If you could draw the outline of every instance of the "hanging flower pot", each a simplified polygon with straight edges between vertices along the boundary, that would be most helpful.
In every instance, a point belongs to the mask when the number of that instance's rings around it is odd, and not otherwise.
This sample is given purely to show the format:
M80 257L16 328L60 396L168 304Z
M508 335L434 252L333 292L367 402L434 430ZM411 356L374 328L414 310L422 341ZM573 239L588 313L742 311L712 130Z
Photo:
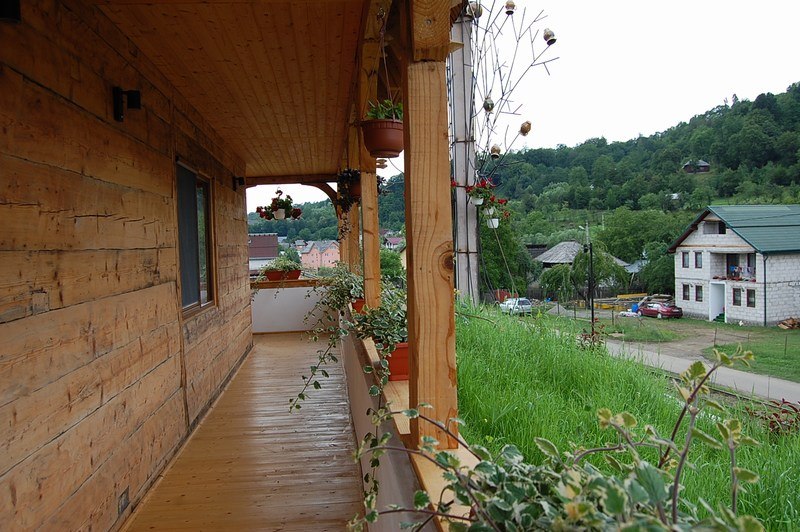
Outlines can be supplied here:
M490 216L494 214L495 212L495 208L493 207L486 207L483 209L483 213L487 216Z
M381 102L375 103L370 102L370 108L367 113L367 119L361 123L365 146L373 157L383 157L390 158L397 157L403 150L404 145L402 120L403 114L402 103L395 103L390 98Z
M470 203L475 206L479 206L483 204L484 202L484 197L472 196L469 199Z
M403 122L399 120L369 120L361 123L364 139L364 143L371 156L376 157L395 158L403 151L404 144L403 139Z
M280 209L273 211L273 215L276 220L282 220L286 218L286 214L285 209L281 208L278 208Z
M499 226L499 218L490 218L486 220L487 226L487 227L491 229L497 229Z

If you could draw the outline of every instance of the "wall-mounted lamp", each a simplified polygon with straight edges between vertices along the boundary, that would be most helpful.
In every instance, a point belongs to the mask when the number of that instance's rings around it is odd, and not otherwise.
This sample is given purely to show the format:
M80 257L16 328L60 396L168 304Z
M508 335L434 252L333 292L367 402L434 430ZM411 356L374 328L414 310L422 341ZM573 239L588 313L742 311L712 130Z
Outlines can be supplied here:
M240 176L233 176L232 179L232 187L235 192L239 186L244 186L245 184L245 178Z
M114 86L112 90L113 98L113 107L114 119L119 122L122 122L124 118L124 103L127 102L127 109L141 109L141 94L139 90L124 90L120 87Z
M0 4L0 21L17 23L21 22L21 17L20 0L3 0Z

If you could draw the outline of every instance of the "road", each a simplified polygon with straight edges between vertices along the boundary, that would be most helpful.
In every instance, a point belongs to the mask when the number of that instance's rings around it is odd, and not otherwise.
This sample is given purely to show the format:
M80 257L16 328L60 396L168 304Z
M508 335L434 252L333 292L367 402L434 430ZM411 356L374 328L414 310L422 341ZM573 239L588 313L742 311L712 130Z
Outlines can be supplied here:
M632 358L650 366L659 368L677 374L682 372L696 360L700 360L708 365L709 361L700 354L702 350L711 345L745 343L747 336L729 328L723 329L698 328L690 337L663 343L624 342L610 338L605 341L609 351L612 355ZM723 367L718 370L712 379L712 383L735 390L744 395L753 395L763 398L779 400L783 399L800 404L800 384L779 378ZM576 311L552 308L549 313L568 317L573 316L589 319L589 311L583 310ZM596 310L596 318L610 318L610 310Z

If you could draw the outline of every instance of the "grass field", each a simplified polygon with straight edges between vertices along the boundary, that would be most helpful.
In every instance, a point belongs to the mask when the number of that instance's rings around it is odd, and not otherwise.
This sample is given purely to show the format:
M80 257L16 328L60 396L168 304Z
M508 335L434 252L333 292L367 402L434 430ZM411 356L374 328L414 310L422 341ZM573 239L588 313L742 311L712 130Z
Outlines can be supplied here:
M757 362L750 368L742 367L738 369L793 381L800 382L800 330L784 330L777 327L741 326L687 318L658 320L650 318L608 318L608 312L603 312L599 321L611 339L625 340L629 342L662 343L676 342L684 339L704 339L705 343L697 352L709 357L715 347L728 352L735 350L738 344L758 354ZM548 315L548 319L555 319L564 327L563 323L570 321L575 322L571 327L584 328L588 327L588 320L579 318L575 320L568 317L554 318ZM660 347L667 353L668 347Z
M568 325L562 322L559 335L553 329L553 320L519 319L489 314L492 323L478 319L460 318L457 325L457 344L460 416L467 421L463 431L468 440L498 449L505 443L515 443L529 460L536 461L542 458L533 442L535 436L548 438L562 449L568 449L571 442L588 447L616 441L613 435L598 428L595 411L606 406L615 412L629 411L639 419L641 425L652 424L663 434L669 433L681 406L667 380L638 364L577 348ZM744 449L738 459L740 466L759 472L763 479L740 498L740 512L754 514L763 521L768 530L793 530L800 521L800 435L776 437L745 414L741 414L747 433L763 443L761 447ZM692 500L702 497L714 505L729 502L729 465L726 455L696 442L689 459L697 466L685 476L686 495ZM700 427L710 432L715 431L711 417L704 415Z

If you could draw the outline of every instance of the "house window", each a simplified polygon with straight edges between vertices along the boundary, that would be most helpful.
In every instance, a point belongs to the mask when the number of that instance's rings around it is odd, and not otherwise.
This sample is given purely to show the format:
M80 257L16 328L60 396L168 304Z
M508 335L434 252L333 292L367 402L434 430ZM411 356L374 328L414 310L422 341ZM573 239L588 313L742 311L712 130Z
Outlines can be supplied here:
M736 306L741 306L741 293L742 289L740 288L733 288L733 293L732 291L733 299L733 305Z
M756 290L752 289L747 289L746 292L746 301L747 307L754 308L755 308L756 304Z
M202 307L214 301L213 280L213 252L211 222L211 184L183 166L177 165L177 194L179 250L182 306L184 310Z
M685 268L689 268L689 252L682 252L682 267Z
M690 286L687 284L683 284L682 287L682 299L687 301L690 300Z
M695 252L694 255L695 268L702 268L702 260L703 256L702 252Z
M695 288L695 301L700 302L704 301L703 300L703 286L698 284Z
M719 223L718 221L718 234L726 234L726 226L724 222L720 221Z

